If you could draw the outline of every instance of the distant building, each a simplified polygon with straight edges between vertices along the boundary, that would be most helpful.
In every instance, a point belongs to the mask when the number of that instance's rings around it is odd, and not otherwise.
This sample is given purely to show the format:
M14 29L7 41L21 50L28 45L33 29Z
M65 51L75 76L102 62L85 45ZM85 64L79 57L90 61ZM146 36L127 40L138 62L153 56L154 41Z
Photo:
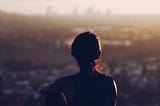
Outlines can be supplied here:
M90 7L85 10L85 15L94 15L95 13L94 12L94 8Z
M74 15L78 15L78 9L77 8L73 8L73 12L72 10L73 14Z
M99 10L98 9L96 14L98 15L101 15L101 11Z
M107 8L106 11L106 15L108 16L112 15L112 10L109 8Z
M52 10L52 9L49 5L46 9L46 16L52 16L53 15Z

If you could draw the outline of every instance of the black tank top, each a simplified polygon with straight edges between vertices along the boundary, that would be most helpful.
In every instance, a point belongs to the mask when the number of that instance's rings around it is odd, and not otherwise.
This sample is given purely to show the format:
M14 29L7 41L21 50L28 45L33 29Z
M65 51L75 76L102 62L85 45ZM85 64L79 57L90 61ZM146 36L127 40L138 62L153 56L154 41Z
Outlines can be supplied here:
M115 87L114 86L113 79L111 77L107 77L103 74L99 74L99 75L95 77L80 75L82 74L75 74L77 75L72 75L71 77L73 81L74 96L74 100L70 103L69 102L68 106L114 106L115 101L116 97Z

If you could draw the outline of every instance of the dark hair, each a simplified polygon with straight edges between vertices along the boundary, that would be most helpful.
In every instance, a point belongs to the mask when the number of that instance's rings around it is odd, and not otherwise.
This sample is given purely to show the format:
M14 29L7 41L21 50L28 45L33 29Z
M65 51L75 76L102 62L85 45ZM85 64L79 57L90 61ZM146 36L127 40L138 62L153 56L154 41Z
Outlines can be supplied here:
M83 63L84 65L84 62L89 64L95 67L96 65L96 64L95 60L99 59L99 58L101 54L101 47L100 40L96 34L91 32L86 32L79 34L74 40L71 47L71 51L72 57L73 55L76 59L80 67L82 61Z

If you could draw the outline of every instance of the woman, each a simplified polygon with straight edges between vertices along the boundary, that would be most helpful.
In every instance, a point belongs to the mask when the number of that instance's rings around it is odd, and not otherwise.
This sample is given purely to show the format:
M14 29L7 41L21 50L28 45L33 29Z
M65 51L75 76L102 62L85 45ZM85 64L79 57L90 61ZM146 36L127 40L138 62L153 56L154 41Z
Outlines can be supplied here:
M97 36L97 35L91 32L85 32L80 34L74 39L74 40L71 47L71 53L72 55L76 60L80 69L80 71L76 74L68 76L63 77L56 80L55 82L48 85L42 88L40 91L43 95L60 94L63 99L65 105L68 106L114 106L116 105L116 101L117 91L115 81L110 77L106 76L102 74L97 63L97 62L100 58L101 54L101 46L100 41ZM55 96L51 96L51 98L53 97ZM49 102L46 103L50 104Z

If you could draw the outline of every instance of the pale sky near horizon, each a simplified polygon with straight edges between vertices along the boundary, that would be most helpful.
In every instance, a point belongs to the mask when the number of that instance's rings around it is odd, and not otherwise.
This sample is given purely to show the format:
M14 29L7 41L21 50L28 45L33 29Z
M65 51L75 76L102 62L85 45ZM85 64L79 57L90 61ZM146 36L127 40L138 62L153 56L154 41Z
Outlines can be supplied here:
M160 14L160 0L57 0L59 1L55 0L0 0L0 10L6 11L9 12L14 12L24 14L45 14L46 9L47 7L51 7L54 13L55 11L59 14L71 14L73 8L78 8L78 12L82 14L85 10L86 8L93 7L96 11L100 9L101 13L105 13L105 11L109 8L111 9L113 14Z

